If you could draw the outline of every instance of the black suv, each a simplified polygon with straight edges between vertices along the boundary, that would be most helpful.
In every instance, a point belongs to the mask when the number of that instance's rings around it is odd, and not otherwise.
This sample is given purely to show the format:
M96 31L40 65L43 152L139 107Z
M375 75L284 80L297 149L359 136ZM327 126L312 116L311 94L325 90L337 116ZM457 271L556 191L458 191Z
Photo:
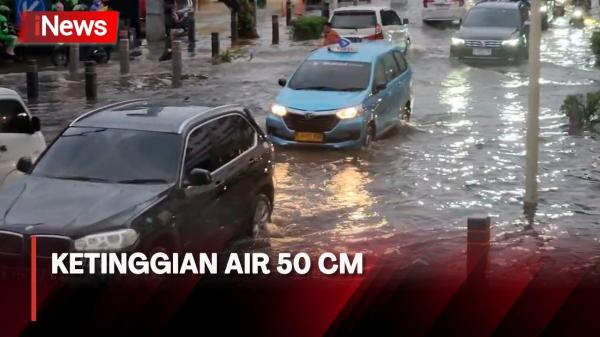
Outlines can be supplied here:
M463 20L460 28L452 38L450 56L462 59L495 60L516 61L528 58L529 14L529 7L524 2L482 2L471 8Z
M83 115L71 123L33 165L29 158L20 158L17 169L26 173L23 179L0 192L0 255L27 255L30 237L36 235L38 256L48 256L54 252L77 251L196 251L218 251L233 239L245 236L260 236L271 214L274 197L272 146L247 109L235 105L211 107L181 103L136 100L111 105Z

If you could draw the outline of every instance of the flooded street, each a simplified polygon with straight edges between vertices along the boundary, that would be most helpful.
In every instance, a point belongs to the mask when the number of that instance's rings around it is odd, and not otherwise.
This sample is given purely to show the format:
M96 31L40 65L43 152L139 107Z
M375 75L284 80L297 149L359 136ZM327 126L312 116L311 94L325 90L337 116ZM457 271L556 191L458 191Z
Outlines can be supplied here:
M457 27L427 26L420 22L420 2L412 2L406 7L393 6L401 16L409 19L412 45L407 57L413 70L413 92L415 99L412 124L375 143L371 151L347 152L277 149L276 169L277 189L272 248L277 251L301 251L318 252L332 250L385 254L402 265L463 256L466 248L466 225L468 216L491 215L493 223L492 266L509 271L521 258L532 261L550 257L567 263L568 268L579 269L600 258L600 136L587 133L581 136L569 136L566 125L569 121L559 109L565 96L600 89L600 72L593 67L594 61L588 43L591 30L571 28L565 20L543 33L541 82L540 200L533 230L523 230L527 222L522 215L522 198L524 194L525 138L528 86L527 65L495 66L464 65L448 58L450 38ZM194 75L184 81L184 89L170 89L170 63L156 64L160 50L145 51L141 61L132 61L133 76L126 84L118 82L118 60L99 68L99 103L85 103L83 82L67 80L65 72L47 68L41 75L41 102L29 106L41 118L46 138L51 141L71 119L92 108L111 102L139 97L186 97L211 104L238 103L252 108L257 119L264 125L266 110L278 91L277 78L288 76L317 43L294 43L282 36L282 45L270 47L270 22L264 19L260 30L261 42L250 46L233 63L210 66L209 35L200 35L195 56L185 55L185 74ZM0 85L25 92L24 74L0 74Z

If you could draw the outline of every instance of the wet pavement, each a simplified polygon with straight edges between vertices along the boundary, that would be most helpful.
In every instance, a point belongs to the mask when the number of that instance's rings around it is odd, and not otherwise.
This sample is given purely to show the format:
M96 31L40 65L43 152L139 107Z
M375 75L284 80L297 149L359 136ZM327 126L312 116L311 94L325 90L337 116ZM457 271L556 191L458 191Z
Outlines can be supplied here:
M449 42L456 26L425 26L420 19L420 2L412 2L405 6L394 6L402 17L409 18L413 44L408 56L412 68L415 102L411 127L406 127L377 142L369 152L334 152L278 149L276 166L277 192L273 224L272 248L276 251L358 251L384 254L402 265L447 260L459 271L464 270L464 256L466 245L466 222L468 216L488 214L493 220L491 261L496 270L507 272L517 264L552 259L569 271L595 265L600 257L600 136L588 133L580 136L568 135L567 119L559 110L565 95L600 90L600 72L595 68L588 43L592 28L576 29L559 19L543 36L541 80L540 201L533 229L524 229L527 222L522 214L522 198L524 194L525 136L528 87L527 65L505 66L481 66L465 65L449 59ZM31 108L43 120L45 136L51 141L71 119L91 108L110 102L139 97L187 97L212 104L238 103L251 107L260 123L264 125L266 109L278 91L277 78L288 76L318 42L294 43L287 38L283 19L281 23L282 43L278 46L270 46L270 15L275 6L260 12L260 40L242 49L233 63L210 66L210 36L205 32L224 28L215 15L208 15L214 19L198 23L200 32L194 55L185 54L184 73L189 75L181 89L170 89L170 62L157 63L160 46L149 46L139 60L132 61L132 76L123 83L118 78L118 61L99 68L99 102L85 102L82 82L69 80L65 71L47 67L40 75L42 95L37 103L30 103ZM0 74L0 85L25 92L24 74ZM222 46L227 46L227 34L221 34Z

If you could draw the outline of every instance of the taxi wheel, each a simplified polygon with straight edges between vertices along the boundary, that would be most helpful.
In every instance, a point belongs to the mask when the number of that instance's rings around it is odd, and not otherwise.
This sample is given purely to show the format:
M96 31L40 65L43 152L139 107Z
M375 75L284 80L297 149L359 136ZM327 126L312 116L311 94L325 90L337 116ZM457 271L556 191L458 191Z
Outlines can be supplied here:
M375 139L375 129L372 123L369 123L367 130L367 132L365 138L363 142L363 146L364 148L368 148L372 143Z
M271 216L272 210L272 206L270 201L268 197L262 193L255 196L254 206L254 210L251 222L251 229L250 233L253 239L258 239L265 236L266 228L267 224Z

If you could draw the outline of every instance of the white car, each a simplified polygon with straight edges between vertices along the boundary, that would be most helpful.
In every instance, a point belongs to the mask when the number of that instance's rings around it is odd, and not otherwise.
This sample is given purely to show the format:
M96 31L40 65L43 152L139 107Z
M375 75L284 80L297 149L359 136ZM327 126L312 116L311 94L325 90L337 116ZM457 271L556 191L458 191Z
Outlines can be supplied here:
M28 157L33 160L39 156L46 147L46 142L40 130L40 120L36 117L32 117L24 102L17 92L9 89L0 88L0 188L4 187L18 178L22 174L16 170L17 163L21 157Z
M334 10L330 18L330 22L334 30L342 37L354 42L361 42L365 40L386 40L399 46L406 52L410 44L410 38L408 30L408 19L401 19L393 9L387 7L369 6L353 6L338 8Z
M423 22L427 23L431 21L460 21L466 13L465 2L464 0L423 0L422 17Z

